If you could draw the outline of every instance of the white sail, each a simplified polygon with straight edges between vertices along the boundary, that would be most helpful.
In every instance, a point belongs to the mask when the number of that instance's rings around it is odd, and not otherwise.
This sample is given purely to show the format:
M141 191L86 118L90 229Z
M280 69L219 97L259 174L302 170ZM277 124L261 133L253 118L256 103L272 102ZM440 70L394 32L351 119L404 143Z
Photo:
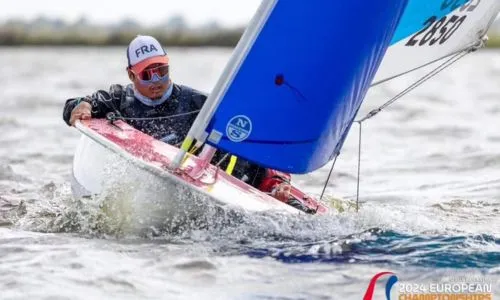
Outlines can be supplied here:
M373 85L428 64L477 44L485 35L488 29L500 11L500 0L472 0L468 1L448 0L410 0L394 37L392 45L388 48L387 52L374 80ZM416 23L419 27L415 32Z

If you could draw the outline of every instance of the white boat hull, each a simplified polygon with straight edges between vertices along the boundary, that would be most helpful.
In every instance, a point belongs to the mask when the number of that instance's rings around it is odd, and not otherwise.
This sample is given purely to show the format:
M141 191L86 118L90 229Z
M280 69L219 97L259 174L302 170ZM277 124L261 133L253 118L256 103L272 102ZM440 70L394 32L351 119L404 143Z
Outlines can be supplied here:
M108 140L82 124L78 124L77 128L83 133L76 149L73 162L73 172L72 190L75 197L92 197L102 202L108 215L127 219L127 225L131 228L148 228L152 226L170 229L186 226L205 226L213 222L218 222L214 218L224 217L221 221L226 221L227 214L271 211L275 213L298 214L300 211L269 196L241 182L235 182L232 177L222 172L216 177L213 184L209 184L196 186L171 173L164 168L155 163L142 160L124 150L118 145ZM162 153L167 156L174 156L176 151Z

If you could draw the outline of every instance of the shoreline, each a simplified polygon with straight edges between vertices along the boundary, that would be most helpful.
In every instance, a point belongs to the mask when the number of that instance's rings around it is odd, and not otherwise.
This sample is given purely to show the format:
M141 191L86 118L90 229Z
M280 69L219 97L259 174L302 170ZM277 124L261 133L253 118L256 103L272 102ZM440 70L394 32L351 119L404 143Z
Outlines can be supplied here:
M36 47L40 46L47 47L104 47L127 46L135 35L127 34L119 34L90 36L86 35L71 34L67 33L56 36L52 35L45 35L14 34L0 31L0 47L19 47L32 46ZM192 48L203 47L217 47L234 48L240 39L242 32L237 30L207 34L171 34L167 36L165 34L151 33L154 36L164 45L170 47L188 47ZM486 48L493 49L500 48L500 35L494 35L489 38Z

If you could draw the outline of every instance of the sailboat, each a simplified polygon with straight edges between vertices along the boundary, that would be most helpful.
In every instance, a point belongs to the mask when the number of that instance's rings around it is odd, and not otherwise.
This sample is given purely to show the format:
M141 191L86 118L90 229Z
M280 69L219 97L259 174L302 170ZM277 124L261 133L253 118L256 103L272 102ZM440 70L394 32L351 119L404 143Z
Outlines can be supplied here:
M310 173L323 167L337 157L369 89L374 86L425 66L435 64L454 56L472 52L482 46L488 29L500 10L500 0L461 0L329 1L311 0L307 4L283 0L263 1L234 51L227 65L180 148L169 145L143 134L122 121L92 120L78 122L76 126L82 134L73 161L73 193L78 197L102 194L107 186L121 186L123 190L116 199L127 195L132 212L147 215L161 210L161 218L173 220L195 219L210 212L228 209L246 212L276 212L288 214L301 214L299 210L287 205L233 177L209 162L218 148L238 157L269 168L296 174ZM306 197L298 188L294 188L292 195L321 214L328 213L328 207L320 201ZM202 150L200 155L190 154L191 149ZM127 176L137 177L125 182Z

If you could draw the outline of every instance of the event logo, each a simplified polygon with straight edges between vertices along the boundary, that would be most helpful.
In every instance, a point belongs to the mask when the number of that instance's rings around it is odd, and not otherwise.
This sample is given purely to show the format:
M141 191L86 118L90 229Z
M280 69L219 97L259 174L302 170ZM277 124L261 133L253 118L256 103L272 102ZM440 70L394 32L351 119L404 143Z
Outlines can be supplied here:
M372 300L376 284L378 280L386 275L391 275L388 280L385 287L385 291L386 299L389 300L391 299L390 294L391 290L393 286L398 280L397 276L393 274L395 273L389 272L381 272L372 277L372 278L365 293L363 300Z
M398 277L392 272L381 272L372 277L364 296L363 300L373 300L374 293L376 288L377 281L383 277L391 275L388 279L385 285L385 296L386 300L391 300L391 291L394 285L398 282L398 300L427 300L431 299L444 300L493 300L493 294L492 283L486 278L479 276L447 276L440 279L441 280L419 283L398 281Z

